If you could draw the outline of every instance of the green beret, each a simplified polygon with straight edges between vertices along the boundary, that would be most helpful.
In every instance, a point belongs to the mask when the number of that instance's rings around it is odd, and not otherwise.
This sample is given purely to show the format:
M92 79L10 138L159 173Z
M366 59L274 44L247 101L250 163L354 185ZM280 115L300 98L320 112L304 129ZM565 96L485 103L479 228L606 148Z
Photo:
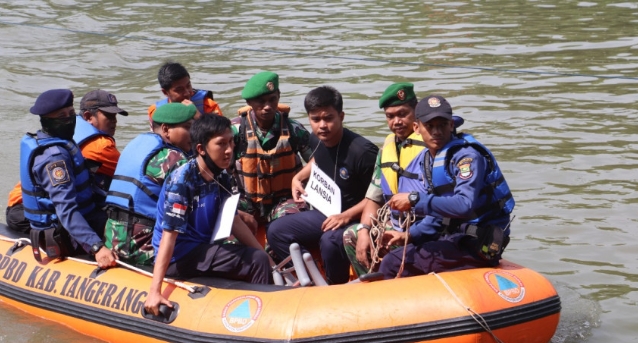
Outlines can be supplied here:
M389 86L385 91L379 100L379 107L382 108L393 106L397 106L406 103L411 100L416 98L414 91L414 84L405 82L407 83L396 83Z
M194 104L186 105L179 103L168 103L157 107L152 116L152 119L154 122L167 124L178 124L183 123L191 119L196 115L197 109Z
M279 89L279 79L278 74L268 71L264 71L259 73L258 73L249 79L241 93L242 98L246 100L256 98L262 95L271 93Z

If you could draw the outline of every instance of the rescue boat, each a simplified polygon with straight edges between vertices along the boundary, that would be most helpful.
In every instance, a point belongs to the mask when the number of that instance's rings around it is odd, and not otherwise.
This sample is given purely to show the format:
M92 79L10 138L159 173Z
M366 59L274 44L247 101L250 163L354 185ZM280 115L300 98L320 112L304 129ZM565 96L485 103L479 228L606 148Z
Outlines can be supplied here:
M505 260L498 267L449 272L397 279L329 286L295 287L272 285L256 285L235 281L211 278L198 278L177 282L167 279L163 295L174 303L174 311L164 307L162 316L154 317L145 312L143 306L152 279L138 271L120 267L102 271L88 260L74 259L36 261L26 240L9 231L4 224L0 224L0 300L33 315L65 325L81 333L109 342L412 342L549 342L557 328L561 307L559 296L549 281L537 272Z

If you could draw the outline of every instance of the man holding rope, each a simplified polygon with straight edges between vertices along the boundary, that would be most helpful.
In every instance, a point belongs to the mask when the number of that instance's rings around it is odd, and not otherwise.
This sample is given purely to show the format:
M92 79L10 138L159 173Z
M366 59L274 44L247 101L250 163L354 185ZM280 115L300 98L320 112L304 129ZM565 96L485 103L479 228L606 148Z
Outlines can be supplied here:
M354 269L358 276L368 273L373 267L378 255L384 253L383 248L375 254L370 233L372 226L381 226L374 229L404 231L403 225L408 227L412 223L400 221L401 215L400 211L383 211L384 216L378 216L379 209L395 194L403 192L417 191L426 192L423 181L420 164L423 160L416 158L426 146L420 135L416 130L417 126L415 114L415 108L418 101L415 93L413 83L393 83L384 92L379 100L379 107L383 108L388 126L392 133L387 136L384 144L377 157L373 177L366 194L367 201L361 219L361 223L350 226L344 233L344 247ZM463 119L454 115L455 128L463 124ZM417 219L423 219L422 215Z
M502 253L509 240L509 230L510 216L515 204L513 197L493 154L469 134L455 134L451 105L442 96L430 95L418 103L415 110L419 131L427 148L417 157L422 161L424 182L427 192L419 191L405 192L394 195L387 204L394 210L411 211L426 218L412 225L409 230L409 239L414 242L388 253L381 262L380 271L386 279L391 278L498 265ZM384 236L385 246L405 242L407 232L385 231ZM430 216L438 220L429 220Z

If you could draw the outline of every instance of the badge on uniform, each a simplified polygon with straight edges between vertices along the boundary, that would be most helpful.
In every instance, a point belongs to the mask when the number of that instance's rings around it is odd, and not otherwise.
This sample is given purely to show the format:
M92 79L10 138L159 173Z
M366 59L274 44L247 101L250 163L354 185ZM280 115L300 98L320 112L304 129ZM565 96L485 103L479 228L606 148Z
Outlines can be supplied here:
M349 172L348 171L345 167L341 167L339 171L339 174L342 179L347 180L350 176Z
M64 160L61 160L47 164L46 168L51 182L52 186L55 186L70 182L70 177Z
M474 160L471 158L465 158L463 159L457 163L457 167L459 168L459 178L466 180L472 177L473 173L471 169L471 162Z

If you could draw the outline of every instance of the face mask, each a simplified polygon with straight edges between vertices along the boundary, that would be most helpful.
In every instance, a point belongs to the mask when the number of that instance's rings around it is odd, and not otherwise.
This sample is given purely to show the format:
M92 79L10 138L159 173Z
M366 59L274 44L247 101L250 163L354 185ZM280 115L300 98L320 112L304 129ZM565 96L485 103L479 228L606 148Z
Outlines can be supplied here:
M76 120L76 115L71 116L66 118L47 118L41 117L40 120L42 127L43 132L47 133L51 136L61 138L67 140L72 140L74 135Z
M209 156L207 153L204 156L203 154L203 159L207 167L216 177L219 176L223 169L218 167L214 162Z

